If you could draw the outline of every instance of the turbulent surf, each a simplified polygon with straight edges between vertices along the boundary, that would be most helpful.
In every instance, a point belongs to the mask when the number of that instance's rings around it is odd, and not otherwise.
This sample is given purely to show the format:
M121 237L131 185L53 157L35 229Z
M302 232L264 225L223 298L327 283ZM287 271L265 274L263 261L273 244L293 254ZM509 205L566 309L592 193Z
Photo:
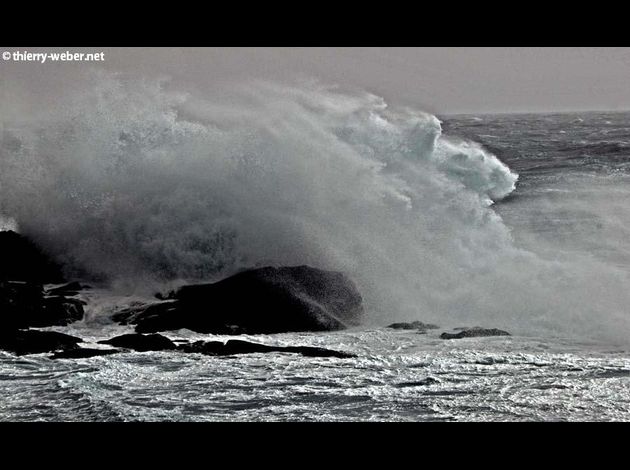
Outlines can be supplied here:
M373 94L309 82L291 86L265 82L247 83L214 94L184 93L161 81L138 81L98 73L85 89L29 122L5 123L0 144L0 228L16 230L32 239L65 268L66 277L89 281L96 288L85 295L86 319L62 330L99 340L120 327L108 320L115 310L134 302L149 302L155 292L165 292L184 284L217 281L246 269L265 266L308 266L345 273L361 292L365 313L363 324L346 332L268 336L263 341L286 344L302 341L344 348L359 356L342 364L326 358L314 368L332 367L341 374L353 369L349 386L341 376L304 383L294 379L273 404L281 416L316 420L315 410L330 405L328 399L281 405L306 391L343 396L350 412L336 411L328 419L368 419L357 410L369 402L376 420L384 417L372 403L400 399L404 392L430 397L418 413L406 400L390 419L530 418L536 415L505 405L506 396L489 396L486 410L461 415L430 390L460 390L450 380L480 366L506 369L505 387L514 387L532 363L560 358L565 367L581 367L592 381L602 367L601 348L626 348L630 331L629 248L630 210L625 203L629 191L627 114L484 116L434 116L412 108L392 107ZM39 357L23 363L3 356L3 368L40 367L46 370L42 388L67 387L101 404L76 410L81 416L117 419L175 419L166 406L152 415L131 398L114 410L105 408L116 376L141 367L137 353L96 358L100 371L66 378L66 368ZM425 320L447 328L478 325L509 330L517 339L462 339L472 350L449 345L444 357L439 335L386 331L387 323ZM239 372L229 368L235 364L200 363L198 359L172 358L165 353L153 353L151 361L190 371L211 367L249 386L258 372L256 362L244 357ZM136 383L130 395L155 386L169 402L178 392L136 370L147 383ZM200 419L219 419L228 411L195 401ZM402 375L396 383L387 383L384 373L391 359ZM268 367L296 368L296 378L308 363L275 363ZM587 356L573 356L567 341L584 346ZM627 371L627 356L614 356L615 370ZM237 408L244 419L260 417L254 408ZM582 375L558 385L573 390ZM615 408L607 411L609 419L628 417ZM535 384L548 386L551 378L543 373ZM22 406L11 401L7 417ZM530 356L517 356L514 341ZM510 401L526 392L510 389ZM259 407L273 405L258 397Z

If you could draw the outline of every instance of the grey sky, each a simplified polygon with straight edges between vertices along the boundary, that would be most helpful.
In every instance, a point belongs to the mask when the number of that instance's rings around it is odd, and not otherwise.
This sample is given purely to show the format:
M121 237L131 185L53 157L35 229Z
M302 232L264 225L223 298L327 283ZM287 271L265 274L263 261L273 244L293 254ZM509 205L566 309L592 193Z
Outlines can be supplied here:
M412 105L438 114L463 113L590 110L630 110L630 48L114 48L96 49L67 48L72 51L105 51L105 61L101 66L109 70L147 77L171 76L173 87L202 92L252 78L283 80L314 77L330 83L362 88L385 97L389 103ZM46 101L46 95L56 95L61 92L71 92L82 69L93 65L84 63L20 63L0 61L0 96L7 112L26 112ZM37 52L66 49L38 48L8 48Z

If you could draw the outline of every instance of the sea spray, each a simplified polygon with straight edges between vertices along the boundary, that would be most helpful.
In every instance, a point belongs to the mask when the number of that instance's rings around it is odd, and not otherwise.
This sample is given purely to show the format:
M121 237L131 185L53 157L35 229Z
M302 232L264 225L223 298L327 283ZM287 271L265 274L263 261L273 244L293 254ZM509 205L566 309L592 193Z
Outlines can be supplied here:
M291 86L266 83L244 84L219 96L190 96L169 90L162 82L124 80L101 74L72 100L61 102L44 127L37 123L3 130L0 166L0 211L77 273L107 280L118 290L151 291L172 282L212 281L251 266L305 264L349 273L363 294L369 321L378 324L399 319L419 319L439 323L483 324L525 332L546 330L619 337L630 331L624 310L630 298L626 292L627 273L605 266L545 259L515 246L509 229L491 206L514 190L518 175L479 145L443 136L438 118L412 109L392 109L380 98L369 93L344 91L311 83ZM616 322L599 323L594 316L603 311Z

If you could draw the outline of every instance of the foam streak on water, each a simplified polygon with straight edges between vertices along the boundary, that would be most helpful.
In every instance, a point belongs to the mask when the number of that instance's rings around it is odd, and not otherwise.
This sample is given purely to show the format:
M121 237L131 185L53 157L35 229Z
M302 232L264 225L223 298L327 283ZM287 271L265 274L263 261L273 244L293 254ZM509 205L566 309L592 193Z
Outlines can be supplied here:
M303 344L341 349L358 353L359 359L309 358L288 354L256 354L221 358L173 353L131 353L82 360L54 361L42 358L11 360L1 357L3 372L0 378L1 420L35 420L250 421L299 420L318 421L395 421L454 420L497 421L630 420L630 357L627 352L611 350L600 344L557 339L553 341L530 338L491 338L444 341L431 333L427 336L408 331L366 330L326 334L280 335L255 339L271 344Z

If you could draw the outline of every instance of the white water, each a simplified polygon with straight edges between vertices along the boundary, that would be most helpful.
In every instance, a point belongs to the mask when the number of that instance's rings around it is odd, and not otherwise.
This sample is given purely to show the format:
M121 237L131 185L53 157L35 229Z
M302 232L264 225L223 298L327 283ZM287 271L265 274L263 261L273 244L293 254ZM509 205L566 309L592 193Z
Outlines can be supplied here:
M627 351L612 349L602 344L541 338L515 337L476 338L446 341L439 339L436 330L422 336L412 331L397 331L378 328L314 334L259 335L248 339L274 345L309 345L353 352L359 356L353 359L309 358L293 354L245 354L225 358L173 352L125 352L109 356L75 360L51 360L42 355L16 357L0 351L0 421L403 421L627 421L630 417L630 358ZM199 335L184 330L170 333L173 338L199 339ZM203 336L204 340L225 338Z
M101 75L73 100L60 102L45 122L4 130L0 163L0 212L13 219L20 229L75 269L110 280L118 292L148 293L176 282L217 279L246 266L304 264L345 271L356 281L365 299L369 323L380 324L401 319L418 319L445 324L482 324L521 333L588 336L613 341L626 341L630 331L628 271L580 254L570 257L542 255L516 247L510 231L490 205L513 190L518 177L479 145L442 136L437 118L411 109L389 109L380 97L360 92L346 92L313 84L283 86L266 83L242 85L221 96L191 97L170 91L160 82L128 81Z

